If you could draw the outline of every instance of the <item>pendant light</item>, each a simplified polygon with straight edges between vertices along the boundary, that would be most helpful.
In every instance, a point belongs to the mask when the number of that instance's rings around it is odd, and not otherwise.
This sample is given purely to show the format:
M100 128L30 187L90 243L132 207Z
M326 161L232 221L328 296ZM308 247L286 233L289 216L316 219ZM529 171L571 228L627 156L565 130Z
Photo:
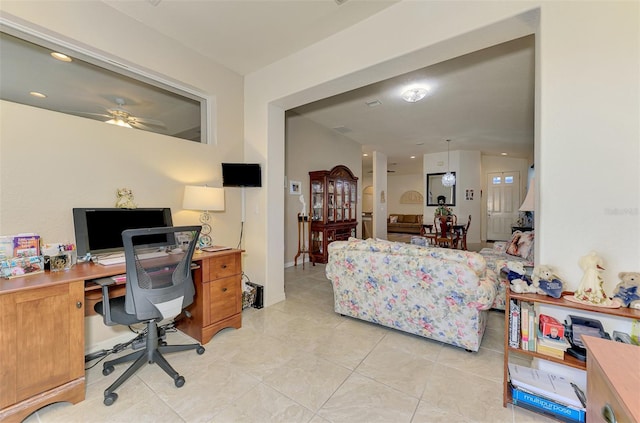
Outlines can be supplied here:
M449 169L450 163L450 153L449 148L451 139L447 139L447 172L442 178L442 182L443 186L448 187L454 186L456 182L456 178L454 174L451 173Z

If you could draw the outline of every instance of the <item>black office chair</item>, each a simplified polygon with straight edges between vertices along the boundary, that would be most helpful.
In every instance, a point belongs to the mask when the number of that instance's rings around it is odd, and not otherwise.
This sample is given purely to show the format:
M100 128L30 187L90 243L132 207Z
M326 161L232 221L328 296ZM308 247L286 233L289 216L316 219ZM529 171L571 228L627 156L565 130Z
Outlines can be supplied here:
M104 391L104 404L108 406L113 404L119 396L113 391L135 373L145 362L158 364L174 381L176 387L182 387L186 381L170 365L161 354L195 349L198 354L203 354L205 350L200 344L178 345L166 345L160 340L158 322L164 319L178 316L182 310L193 302L195 290L191 274L191 261L201 226L182 226L124 230L122 234L126 263L126 293L124 297L109 299L109 283L101 283L103 300L95 305L96 312L102 315L106 325L129 325L146 322L145 348L116 359L104 363L102 374L106 376L114 371L114 365L133 361L129 368L110 386ZM166 236L166 246L175 246L175 233L191 232L191 240L183 253L171 254L162 257L146 258L143 248L144 244L163 242Z

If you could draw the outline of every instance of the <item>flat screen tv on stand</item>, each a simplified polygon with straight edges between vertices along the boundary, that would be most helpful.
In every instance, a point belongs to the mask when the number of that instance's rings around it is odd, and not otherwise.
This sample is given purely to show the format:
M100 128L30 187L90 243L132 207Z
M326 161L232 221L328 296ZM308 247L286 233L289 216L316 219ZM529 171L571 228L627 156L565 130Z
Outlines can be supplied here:
M73 208L73 214L75 235L78 257L85 257L88 253L92 256L110 253L122 252L124 248L122 241L122 230L131 229L173 226L170 208L142 208L132 209L110 208ZM141 238L138 245L151 248L175 244L175 238L171 235L155 235Z

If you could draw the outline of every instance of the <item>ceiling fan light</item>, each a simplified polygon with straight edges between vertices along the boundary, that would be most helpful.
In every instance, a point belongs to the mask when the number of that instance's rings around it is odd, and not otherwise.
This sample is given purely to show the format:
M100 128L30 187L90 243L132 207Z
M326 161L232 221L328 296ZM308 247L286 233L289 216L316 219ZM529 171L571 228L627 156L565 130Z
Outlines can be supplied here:
M111 119L105 122L106 123L128 128L132 128L133 127L123 120L119 118L113 118L115 119Z

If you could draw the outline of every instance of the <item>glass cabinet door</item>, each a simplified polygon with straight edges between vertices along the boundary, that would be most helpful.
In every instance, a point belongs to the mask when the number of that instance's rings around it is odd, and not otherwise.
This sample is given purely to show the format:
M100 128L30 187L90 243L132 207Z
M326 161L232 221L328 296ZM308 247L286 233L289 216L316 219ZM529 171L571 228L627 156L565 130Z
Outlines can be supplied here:
M344 220L349 220L353 219L353 216L351 215L351 211L349 207L349 204L351 204L351 185L348 181L344 181L344 203L343 212Z
M311 185L311 193L312 221L324 221L323 210L323 195L324 197L323 184L318 181L313 181Z
M327 222L335 222L335 205L336 207L335 198L335 180L329 180L328 185L328 194L327 217Z
M357 208L356 210L357 202L357 193L356 184L355 182L351 183L350 202L349 200L350 214L352 220L358 219L357 218Z

